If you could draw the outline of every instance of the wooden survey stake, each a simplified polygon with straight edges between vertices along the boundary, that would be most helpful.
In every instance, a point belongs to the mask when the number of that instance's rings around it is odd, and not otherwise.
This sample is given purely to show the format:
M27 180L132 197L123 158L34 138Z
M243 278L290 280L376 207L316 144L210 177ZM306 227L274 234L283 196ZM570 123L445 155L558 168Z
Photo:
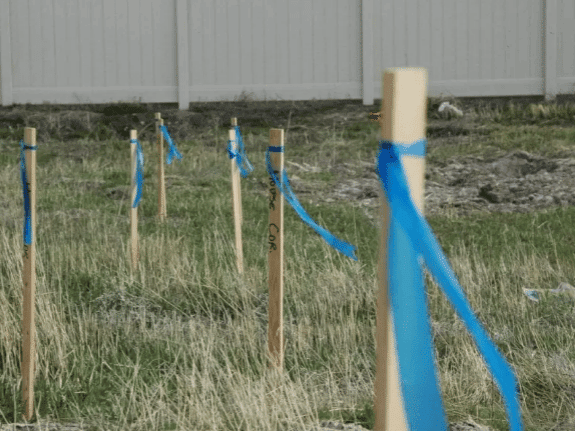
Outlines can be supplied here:
M24 418L27 422L32 418L34 411L34 378L36 367L35 312L35 287L36 283L35 264L36 206L36 151L26 149L24 153L25 157L25 165L27 184L23 186L28 188L29 193L31 240L29 245L24 244L23 265L23 331L22 348L23 352L22 367L23 401L25 413ZM24 130L24 143L30 146L36 146L36 129L27 127Z
M243 259L242 236L242 207L240 181L240 173L235 157L231 161L232 200L235 232L235 244L237 269L239 274L243 274ZM238 152L238 143L234 126L237 126L237 119L232 117L231 121L232 127L229 131L229 139L231 143L231 148L232 152Z
M273 366L279 370L283 368L284 339L283 334L283 257L283 198L273 179L269 176L269 225L268 232L269 300L268 347ZM270 129L270 145L269 152L271 165L277 177L281 182L281 174L284 167L284 129Z
M161 113L155 113L156 123L156 134L157 140L158 162L158 218L160 222L164 222L167 215L166 204L166 189L165 184L164 161L164 138L160 126L164 126L164 121L161 117Z
M383 221L380 242L380 248L378 264L378 274L379 288L377 297L376 336L375 418L375 430L407 430L408 426L402 397L395 340L388 295L388 250L387 250L390 221L389 207L383 192L381 198L381 217ZM391 68L383 72L383 95L381 123L382 139L396 143L409 144L426 137L427 70L423 68ZM403 155L401 159L410 190L411 196L418 208L423 214L424 157Z
M137 168L137 144L131 141L137 139L137 130L131 130L130 133L131 169L131 190L130 213L131 248L131 267L134 272L137 268L139 257L138 232L137 233L138 223L138 207L132 207L137 194L137 182L136 178Z

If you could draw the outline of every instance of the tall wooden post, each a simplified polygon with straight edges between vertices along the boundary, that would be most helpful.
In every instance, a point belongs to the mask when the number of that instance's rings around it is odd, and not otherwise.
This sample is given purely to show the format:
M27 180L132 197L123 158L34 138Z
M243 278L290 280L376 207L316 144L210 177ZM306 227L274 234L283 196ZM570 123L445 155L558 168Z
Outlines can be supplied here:
M269 210L268 255L269 277L268 283L269 289L269 312L268 335L268 347L273 365L280 371L283 367L284 340L283 335L283 261L284 257L283 250L283 197L270 176L269 181ZM281 174L284 167L284 129L270 129L270 159L271 165L277 177L281 180Z
M381 198L381 218L383 222L381 234L378 267L379 288L377 297L376 338L375 416L375 430L408 430L401 390L394 331L390 311L388 292L388 254L394 252L387 250L390 221L389 207L383 192ZM383 93L381 125L382 139L401 144L409 144L426 137L427 70L422 68L391 68L383 72ZM401 156L402 165L409 185L411 196L418 208L423 212L424 157Z
M231 159L231 164L232 197L235 236L236 261L238 273L243 274L243 258L242 235L242 206L241 197L240 176L240 172L235 159ZM234 127L237 126L237 119L232 117L231 121L232 127L229 131L229 139L231 142L231 150L234 152L238 151L238 144L236 134Z
M130 213L131 250L131 267L134 272L137 268L139 256L138 233L137 231L138 227L138 207L132 207L137 194L137 183L136 179L137 167L137 144L131 141L137 139L137 130L131 130L130 133L131 169L131 190Z
M164 121L161 117L161 113L155 113L156 123L156 134L157 140L158 162L158 217L160 222L164 222L167 215L166 204L166 189L165 184L164 161L164 138L159 126L164 126Z
M28 188L30 211L31 241L29 245L24 244L23 265L23 334L22 347L23 351L22 368L24 415L25 420L29 421L32 417L34 412L34 378L36 366L35 309L35 290L36 280L35 267L36 203L36 152L32 150L24 150L27 185L23 185ZM24 142L30 146L36 146L36 129L27 127L24 130Z

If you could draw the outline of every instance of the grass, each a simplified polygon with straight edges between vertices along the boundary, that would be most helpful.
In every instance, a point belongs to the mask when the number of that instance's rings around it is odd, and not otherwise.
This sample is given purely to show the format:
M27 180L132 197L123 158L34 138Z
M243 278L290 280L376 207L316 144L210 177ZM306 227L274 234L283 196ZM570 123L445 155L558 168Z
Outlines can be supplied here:
M166 168L168 219L164 226L156 222L156 177L152 144L143 141L146 162L143 200L139 208L140 263L136 274L129 271L129 201L123 192L129 184L127 140L79 141L72 145L58 140L39 142L37 177L37 332L36 419L82 422L87 428L127 430L248 430L307 429L321 420L340 420L373 429L375 298L378 230L360 209L341 202L323 204L304 197L300 200L311 216L337 236L358 246L357 263L328 248L287 206L285 212L285 374L279 375L269 368L266 353L267 309L267 205L263 156L269 129L260 126L242 132L255 171L242 182L245 276L240 278L235 271L229 161L224 150L228 129L217 126L177 143L185 159ZM434 217L428 218L475 312L518 376L525 429L550 430L574 414L574 300L550 295L533 304L522 293L522 287L553 289L562 281L574 285L574 207L559 207L532 214L481 214L464 217ZM22 299L22 196L17 159L22 130L4 131L0 161L0 194L4 201L0 215L0 424L21 421L20 343ZM471 339L436 284L427 275L426 282L442 393L449 423L471 418L496 430L508 427L500 396ZM477 107L476 122L453 130L468 138L466 145L429 147L430 163L467 153L487 155L516 148L543 155L574 155L574 105ZM321 127L300 126L293 115L294 126L287 131L286 160L313 166L373 160L379 127L366 121ZM338 178L324 170L301 175L320 189ZM431 101L429 133L447 136L442 125ZM113 131L97 126L98 136L114 136Z

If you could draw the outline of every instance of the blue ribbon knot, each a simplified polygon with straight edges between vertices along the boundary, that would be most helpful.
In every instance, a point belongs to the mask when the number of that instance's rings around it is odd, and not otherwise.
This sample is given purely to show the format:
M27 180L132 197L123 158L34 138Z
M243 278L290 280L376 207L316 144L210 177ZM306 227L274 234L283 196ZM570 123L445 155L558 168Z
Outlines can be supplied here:
M388 285L398 358L400 378L409 430L446 430L446 422L433 359L433 349L421 264L425 263L431 274L451 303L471 334L502 395L511 430L523 430L516 378L513 371L491 340L475 315L428 223L412 200L400 160L401 154L424 156L426 140L422 139L409 146L381 140L376 169L390 207Z
M30 150L35 151L39 147L35 146L31 146L27 144L22 140L20 140L20 161L21 179L23 190L24 212L24 217L25 217L23 229L23 240L25 245L30 245L33 240L33 235L31 222L30 198L26 171L24 150Z
M137 139L131 139L129 143L135 143L137 147L136 148L136 160L137 164L136 169L136 175L137 191L136 196L132 205L132 208L137 208L142 197L143 175L143 169L144 161L143 152L140 144Z
M242 137L239 126L234 126L235 134L237 143L237 147L236 151L233 150L232 145L233 141L229 140L227 148L228 154L230 159L235 159L240 172L243 178L246 178L254 169L252 165L248 159L246 154Z
M173 158L175 157L179 160L181 160L182 156L178 150L173 142L173 141L169 134L167 129L165 125L160 125L160 129L165 139L169 146L169 152L166 158L166 162L169 166L171 163Z
M313 229L333 248L347 256L357 261L355 253L356 247L336 237L327 230L318 224L312 219L301 205L296 197L293 193L290 187L290 183L284 168L282 171L282 181L280 182L275 173L270 160L270 151L280 152L284 151L283 147L269 147L266 152L266 163L268 172L277 187L302 220L305 223Z

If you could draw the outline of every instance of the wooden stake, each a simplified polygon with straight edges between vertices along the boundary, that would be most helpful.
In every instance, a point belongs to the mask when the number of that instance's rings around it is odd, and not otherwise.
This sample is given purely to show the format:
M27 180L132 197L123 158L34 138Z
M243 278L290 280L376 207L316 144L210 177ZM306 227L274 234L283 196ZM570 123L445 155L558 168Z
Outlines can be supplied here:
M137 232L138 224L138 207L133 208L133 204L137 193L137 183L136 179L137 165L137 147L136 143L130 142L131 160L131 190L130 213L131 243L131 267L134 272L137 268L139 256L138 234ZM130 139L133 140L137 139L137 130L130 130Z
M235 238L236 260L238 273L243 275L243 258L242 235L242 207L240 181L240 172L235 159L231 159L231 166L232 192L233 216L234 216ZM237 126L237 119L232 117L231 121L232 127L229 132L229 140L232 142L231 147L234 152L238 150L237 139L234 127Z
M166 189L165 185L164 162L164 138L159 126L164 126L164 121L161 117L161 113L155 113L156 123L157 148L159 160L158 161L158 217L160 222L164 222L167 215L166 204Z
M375 402L375 430L407 430L407 424L400 385L398 364L395 346L395 337L389 308L388 289L388 252L387 248L390 223L389 208L383 192L381 198L381 219L383 223L381 234L378 267L379 288L377 302ZM410 144L426 136L427 71L423 68L391 68L383 72L383 97L381 123L382 139L397 143ZM419 209L423 212L424 157L402 156L401 161L409 185L412 198Z
M27 186L29 193L32 237L30 245L24 245L23 264L23 334L22 347L23 351L22 370L24 413L24 420L30 421L34 412L34 378L36 367L35 312L35 292L36 278L35 269L36 203L36 152L32 150L24 150ZM30 146L36 146L36 129L27 127L24 130L24 142Z
M269 313L268 336L268 347L273 366L279 370L283 369L283 353L284 349L283 326L283 204L283 197L270 176L269 181L269 235L268 239L269 249L268 259L269 273ZM281 173L284 167L284 152L270 151L270 159L272 167L277 176L281 181ZM270 129L270 146L279 147L284 147L284 129Z

